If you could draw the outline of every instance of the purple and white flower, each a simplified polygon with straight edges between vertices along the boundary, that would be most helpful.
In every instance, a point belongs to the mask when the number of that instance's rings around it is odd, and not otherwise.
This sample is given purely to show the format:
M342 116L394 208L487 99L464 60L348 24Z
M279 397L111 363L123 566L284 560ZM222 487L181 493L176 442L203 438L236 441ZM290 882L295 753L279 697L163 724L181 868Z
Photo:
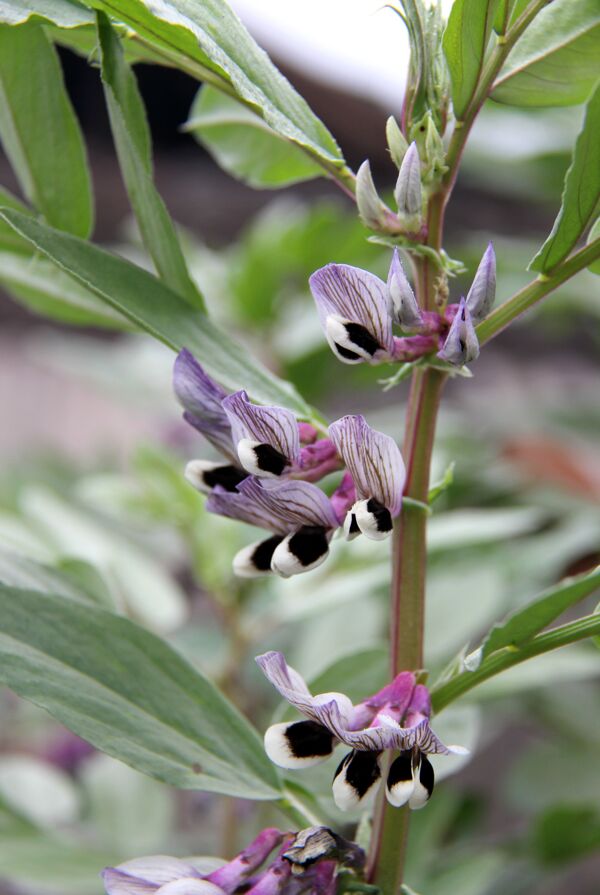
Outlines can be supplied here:
M212 512L252 524L272 532L271 537L243 548L234 559L234 571L241 577L254 577L274 572L284 577L309 571L322 563L328 555L330 541L340 522L331 500L315 484L289 479L275 482L248 477L233 494L217 487L207 501L207 509Z
M306 424L299 424L294 414L289 410L275 406L258 405L251 403L246 392L241 390L223 399L222 406L230 422L232 437L240 463L247 473L260 477L279 479L283 474L314 482L340 466L334 445L327 439L316 440L317 432L313 427ZM303 439L310 439L309 443L302 444Z
M351 475L355 487L357 499L349 511L344 522L344 532L349 540L361 533L374 540L379 540L388 536L393 528L393 519L400 513L405 479L405 467L399 448L391 437L372 429L361 415L348 415L333 423L329 428L330 436Z
M372 273L349 265L331 263L311 274L309 283L317 308L321 324L331 348L341 361L352 364L363 362L382 363L393 359L394 345L387 285Z
M355 706L345 694L332 692L312 695L302 676L287 664L282 653L272 651L257 657L256 661L267 678L284 698L308 720L276 723L267 729L264 739L267 755L278 766L288 769L310 767L328 759L338 745L343 744L350 748L335 772L332 786L335 803L343 811L361 804L375 793L381 783L384 752L397 749L400 753L391 763L386 780L386 795L389 802L398 807L407 803L414 809L423 807L430 797L434 784L434 770L426 755L433 754L465 754L466 750L459 746L446 746L430 728L431 705L427 687L417 683L413 672L402 672L386 687Z
M365 857L363 850L324 827L311 827L296 834L272 828L264 829L249 846L230 862L207 874L202 874L192 862L161 855L131 860L114 867L105 868L102 875L107 895L239 895L335 895L338 865L361 870ZM276 848L275 856L268 859Z

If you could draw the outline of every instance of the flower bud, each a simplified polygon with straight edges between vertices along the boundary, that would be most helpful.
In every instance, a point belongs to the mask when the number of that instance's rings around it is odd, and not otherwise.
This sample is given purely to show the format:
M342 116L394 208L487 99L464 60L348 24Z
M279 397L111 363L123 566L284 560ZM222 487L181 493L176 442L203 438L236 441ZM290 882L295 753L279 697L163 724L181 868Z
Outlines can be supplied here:
M397 249L394 249L388 277L388 287L394 320L404 329L409 331L422 328L424 320L415 295L403 269Z
M408 149L408 144L394 117L390 116L386 123L386 137L389 151L392 159L398 168L400 168L404 158Z
M407 228L416 229L420 226L422 207L421 168L419 153L415 142L413 142L407 151L400 169L395 190L395 197L398 208L399 215L405 219Z
M366 226L374 230L385 229L390 211L380 198L375 187L368 159L362 163L357 173L356 182L356 199L360 218Z
M429 115L427 119L424 147L425 151L425 157L428 174L428 180L434 180L443 175L447 169L445 162L446 155L443 141L439 134L432 117Z
M469 310L465 298L462 298L457 312L451 325L442 350L438 354L439 358L455 366L461 366L475 360L479 354L479 345Z
M481 260L466 299L466 303L472 318L477 323L484 319L490 311L495 299L496 283L496 261L493 246L490 242Z

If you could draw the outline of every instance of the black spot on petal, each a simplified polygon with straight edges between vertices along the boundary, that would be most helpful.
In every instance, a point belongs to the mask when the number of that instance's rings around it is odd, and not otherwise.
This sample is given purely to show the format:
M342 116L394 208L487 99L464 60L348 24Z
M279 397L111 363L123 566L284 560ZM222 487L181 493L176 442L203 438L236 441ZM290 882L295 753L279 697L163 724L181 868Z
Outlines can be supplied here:
M356 520L356 516L353 514L351 514L351 520L350 525L348 531L349 534L360 534L360 529Z
M282 474L286 467L290 465L288 459L279 451L271 445L265 443L254 446L253 450L256 458L256 464L260 470L271 473L278 476Z
M308 720L293 723L286 729L285 734L291 754L298 758L306 758L320 756L329 756L333 751L333 744L334 738L330 731L318 722Z
M273 536L261 542L257 545L250 558L251 561L258 571L267 572L271 571L271 560L274 552L277 547L283 540L283 536L273 535Z
M358 360L362 360L361 356L334 342L335 348L338 354L345 359L354 361Z
M239 484L248 477L248 472L232 464L228 464L204 471L202 474L202 479L206 486L210 488L220 486L229 492L235 492Z
M393 762L389 770L387 781L387 785L388 789L392 789L396 784L406 782L412 780L412 750L407 750L402 752Z
M382 347L377 340L366 328L361 325L353 323L346 323L344 326L346 330L349 341L367 353L372 356Z
M300 564L306 567L312 564L328 551L328 541L326 535L326 529L318 526L303 526L291 536L288 542L288 548L291 554L296 557Z
M359 799L363 798L380 777L381 773L378 762L378 752L361 751L355 750L344 757L334 775L334 781L340 773L344 772L346 781L358 795Z
M387 532L391 531L393 527L393 523L390 511L382 504L374 498L370 498L367 503L367 511L374 517L378 531L383 532Z
M430 797L433 791L435 778L434 771L432 764L424 754L421 754L421 761L419 775L419 781L421 784L427 791Z

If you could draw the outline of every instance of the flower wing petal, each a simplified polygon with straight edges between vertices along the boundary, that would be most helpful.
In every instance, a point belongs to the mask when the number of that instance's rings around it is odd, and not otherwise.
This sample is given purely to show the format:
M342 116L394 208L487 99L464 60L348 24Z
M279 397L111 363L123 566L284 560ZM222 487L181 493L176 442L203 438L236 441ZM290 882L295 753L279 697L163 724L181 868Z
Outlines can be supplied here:
M251 501L252 505L258 507L265 516L278 524L279 528L273 530L291 531L303 525L316 526L328 529L338 528L338 521L330 500L315 484L297 480L274 481L257 479L251 476L239 485L239 492Z
M182 349L176 357L173 372L173 386L176 397L185 410L184 419L197 429L218 449L230 456L235 456L231 436L231 426L221 403L227 393L207 374L188 349Z
M382 727L386 728L391 735L388 746L404 751L416 747L422 752L428 754L465 754L467 750L459 746L446 746L432 730L427 719L412 727L402 728L394 719L380 714L379 719Z
M295 669L288 665L282 653L277 651L268 651L267 653L257 656L255 660L268 680L289 703L313 720L318 720L313 710L314 699L303 678Z
M390 510L392 516L396 516L400 511L406 473L404 463L399 448L391 437L372 429L361 415L348 415L333 423L329 428L329 434L351 475L356 487L358 498L365 499L373 497Z
M206 509L210 512L240 521L279 534L287 534L289 530L289 523L278 516L274 516L270 509L266 507L259 501L253 499L252 493L241 493L241 484L237 492L229 492L220 487L215 488L206 501ZM242 484L243 485L251 479L246 479Z

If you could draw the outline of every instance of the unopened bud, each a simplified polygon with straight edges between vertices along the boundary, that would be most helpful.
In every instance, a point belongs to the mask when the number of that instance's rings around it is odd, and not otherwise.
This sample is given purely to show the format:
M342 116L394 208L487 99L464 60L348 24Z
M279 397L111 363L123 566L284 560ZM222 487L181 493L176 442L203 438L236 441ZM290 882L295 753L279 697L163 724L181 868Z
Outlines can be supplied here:
M391 212L380 198L375 187L370 168L370 164L368 159L361 164L356 177L356 200L360 218L367 227L376 230L385 229Z
M492 243L490 242L480 262L466 299L466 303L472 318L475 322L479 322L485 318L490 311L495 299L496 283L496 263L495 254Z
M324 860L333 860L339 864L358 870L363 868L365 861L365 854L362 848L350 841L346 840L330 829L323 826L314 826L299 832L293 842L283 854L283 858L292 864L292 871L296 874L304 868Z
M433 180L443 175L447 169L445 162L445 150L443 141L438 131L431 115L429 115L427 120L424 146L426 163L428 171L428 179Z
M386 123L386 137L388 146L392 159L399 169L408 149L408 144L394 117L390 116Z
M462 366L476 359L479 354L479 345L469 309L463 296L457 312L451 325L442 350L438 354L439 358L455 366Z
M394 319L399 323L402 328L409 331L421 328L424 321L417 300L404 271L399 257L398 250L394 249L392 260L388 276L388 287Z
M407 151L401 166L395 189L395 197L398 208L399 215L409 219L406 226L420 225L422 206L421 167L419 153L415 142L413 142Z

